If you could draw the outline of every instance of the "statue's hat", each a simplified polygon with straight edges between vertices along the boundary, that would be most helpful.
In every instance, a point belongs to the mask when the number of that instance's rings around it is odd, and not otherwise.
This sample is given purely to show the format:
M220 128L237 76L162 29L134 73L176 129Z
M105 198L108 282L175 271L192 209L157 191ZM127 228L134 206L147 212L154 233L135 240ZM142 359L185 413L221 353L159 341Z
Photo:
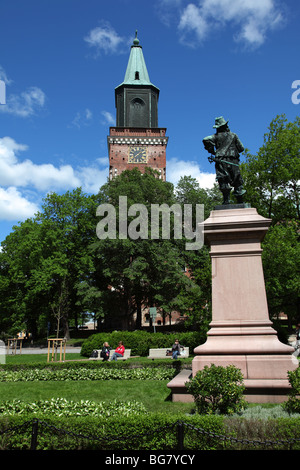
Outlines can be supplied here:
M213 128L218 128L227 124L230 121L225 121L224 117L223 116L215 118L215 126L214 124Z

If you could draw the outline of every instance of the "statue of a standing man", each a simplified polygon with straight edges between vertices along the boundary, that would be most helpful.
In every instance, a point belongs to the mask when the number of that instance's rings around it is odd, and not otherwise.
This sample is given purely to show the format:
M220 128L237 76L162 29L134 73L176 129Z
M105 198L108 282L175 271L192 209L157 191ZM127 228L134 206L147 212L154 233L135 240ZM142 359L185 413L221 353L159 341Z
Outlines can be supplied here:
M243 203L243 196L246 192L243 187L243 181L239 167L239 155L244 149L243 145L236 134L230 131L227 121L222 116L216 118L214 127L216 130L216 134L204 138L203 143L205 148L211 155L208 160L215 162L216 176L220 189L223 195L223 204L230 204L230 194L232 187L238 203Z

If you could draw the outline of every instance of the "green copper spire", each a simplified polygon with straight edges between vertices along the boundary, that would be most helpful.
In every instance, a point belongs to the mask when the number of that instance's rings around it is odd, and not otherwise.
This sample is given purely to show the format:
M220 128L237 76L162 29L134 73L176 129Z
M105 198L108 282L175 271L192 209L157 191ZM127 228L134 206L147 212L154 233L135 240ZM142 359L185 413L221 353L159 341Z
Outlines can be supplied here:
M150 81L149 75L147 69L143 54L142 47L138 38L137 37L137 30L132 45L129 59L123 83L118 86L125 85L149 85L154 86Z
M136 31L135 37L131 46L130 55L125 75L124 80L115 90L116 122L116 127L151 128L158 127L158 109L159 89L151 83L149 77L142 50Z

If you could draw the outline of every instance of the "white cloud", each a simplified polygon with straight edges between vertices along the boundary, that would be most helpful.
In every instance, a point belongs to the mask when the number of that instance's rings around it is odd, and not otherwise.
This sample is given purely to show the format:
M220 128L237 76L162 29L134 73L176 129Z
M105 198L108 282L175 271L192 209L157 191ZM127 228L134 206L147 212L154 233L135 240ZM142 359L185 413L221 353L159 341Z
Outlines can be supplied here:
M102 166L107 166L108 164L108 160L107 155L106 157L102 157L98 158L97 159L96 161Z
M162 23L169 27L170 26L175 23L176 25L177 21L177 14L178 12L181 8L183 0L157 0L156 4L155 5L157 15Z
M91 110L87 108L82 112L77 112L74 118L70 124L68 125L69 129L74 127L78 129L80 129L83 127L89 126L93 121L93 114ZM102 119L100 121L102 125L106 125L115 126L115 117L109 112L105 110L101 112Z
M0 64L0 79L4 81L6 85L8 85L12 83L12 80L9 79L6 73L6 72L2 66Z
M0 112L6 113L13 114L20 117L28 117L33 115L45 105L46 97L45 93L41 89L37 87L30 87L25 91L20 94L13 94L6 92L6 104L0 107Z
M57 168L52 164L36 164L29 159L21 160L20 154L28 149L27 145L17 143L15 140L9 137L0 138L0 220L8 220L21 221L33 216L38 211L41 198L45 196L49 191L55 191L59 192L73 189L81 186L84 192L96 194L102 185L107 182L108 171L107 158L98 158L92 166L79 167L74 169L71 165L63 165Z
M180 160L176 158L172 158L167 161L167 180L175 185L179 182L180 178L184 176L191 176L197 180L201 188L212 188L216 181L216 177L215 173L211 173L203 172L200 167L198 163L194 161L188 161Z
M234 32L233 36L235 41L243 43L254 48L261 46L264 42L269 32L281 26L285 23L284 15L282 7L277 0L201 0L196 3L190 3L185 8L180 10L180 18L178 28L180 35L180 39L183 44L193 46L204 41L217 30L228 26L234 28Z
M87 126L92 122L93 116L92 111L89 109L87 108L83 111L85 112L77 112L74 119L68 127L76 127L79 129L83 126Z
M22 221L33 216L39 209L37 204L28 200L14 187L9 187L6 189L0 187L0 220L13 221Z
M126 46L127 49L128 40L120 36L111 25L107 22L102 22L101 25L92 29L84 39L88 44L90 46L96 49L97 53L99 54L102 52L106 54L124 53L127 50L123 47Z
M90 167L82 167L78 168L75 172L77 176L81 183L80 186L82 186L83 190L87 192L87 193L96 194L99 192L101 186L107 182L107 178L108 176L109 170L108 166L99 169L97 166L92 166ZM107 166L107 157L105 160ZM103 159L98 159L99 162Z
M106 124L114 126L116 122L115 117L110 112L106 111L102 111L102 113L101 113L104 118L104 121L103 119L102 124Z
M192 31L196 36L199 41L202 41L206 37L208 29L208 23L202 15L200 10L197 6L193 4L189 4L186 8L182 14L178 28L182 34L181 36L181 40L183 43L186 42L186 33Z
M65 192L81 186L84 192L91 194L96 194L102 185L107 182L108 174L108 164L107 157L99 158L89 166L83 166L74 168L70 165L63 165L57 168L52 164L36 164L30 159L21 160L20 155L29 149L26 145L20 144L10 137L2 137L0 141L0 220L23 220L34 215L38 210L41 199L49 191ZM202 171L198 163L194 161L185 161L175 158L168 160L167 180L176 185L182 176L190 175L196 178L201 188L212 188L215 182L215 174Z
M24 144L19 144L9 137L4 137L0 139L0 159L4 158L4 159L16 161L16 154L22 151L28 150L28 146Z
M75 175L73 168L69 165L64 165L58 168L51 164L44 164L36 165L30 160L19 161L18 157L18 153L27 149L27 146L17 143L9 137L0 138L0 186L6 186L27 187L31 186L40 191L64 189L68 189L73 187L80 186L80 181Z

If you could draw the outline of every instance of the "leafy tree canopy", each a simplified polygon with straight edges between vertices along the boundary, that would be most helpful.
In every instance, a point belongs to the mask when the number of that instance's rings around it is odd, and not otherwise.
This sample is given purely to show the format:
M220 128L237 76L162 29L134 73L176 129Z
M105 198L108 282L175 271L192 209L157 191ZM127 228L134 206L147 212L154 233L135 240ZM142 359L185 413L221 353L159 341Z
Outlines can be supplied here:
M205 245L201 250L185 250L186 236L176 237L176 222L185 204L204 204L204 219L215 206L221 203L222 196L216 184L211 190L201 188L193 176L183 176L175 188L171 183L160 180L155 171L148 169L143 176L137 169L125 172L103 185L97 195L88 196L79 188L61 195L52 192L45 199L41 211L31 218L14 227L2 244L0 255L0 331L15 334L22 329L27 329L37 336L45 336L51 323L52 333L58 332L68 337L70 324L77 326L79 317L86 313L93 313L97 320L104 320L118 316L118 328L140 328L144 306L161 308L165 319L175 310L188 317L186 327L198 329L209 323L211 308L211 277L209 251ZM263 263L270 314L275 316L282 311L288 314L291 323L300 319L299 242L300 122L299 117L289 123L283 114L272 121L256 156L246 151L246 161L241 166L247 192L246 199L261 215L272 219L272 224L263 243ZM104 204L111 205L115 218L115 238L97 237L96 230L99 219L97 209ZM153 205L167 208L170 232L166 237L162 224L162 213L158 220L154 240L151 213ZM119 229L124 216L120 210L120 197L126 197L126 234ZM134 228L135 238L127 235L129 227ZM194 231L197 221L193 211L192 227Z

